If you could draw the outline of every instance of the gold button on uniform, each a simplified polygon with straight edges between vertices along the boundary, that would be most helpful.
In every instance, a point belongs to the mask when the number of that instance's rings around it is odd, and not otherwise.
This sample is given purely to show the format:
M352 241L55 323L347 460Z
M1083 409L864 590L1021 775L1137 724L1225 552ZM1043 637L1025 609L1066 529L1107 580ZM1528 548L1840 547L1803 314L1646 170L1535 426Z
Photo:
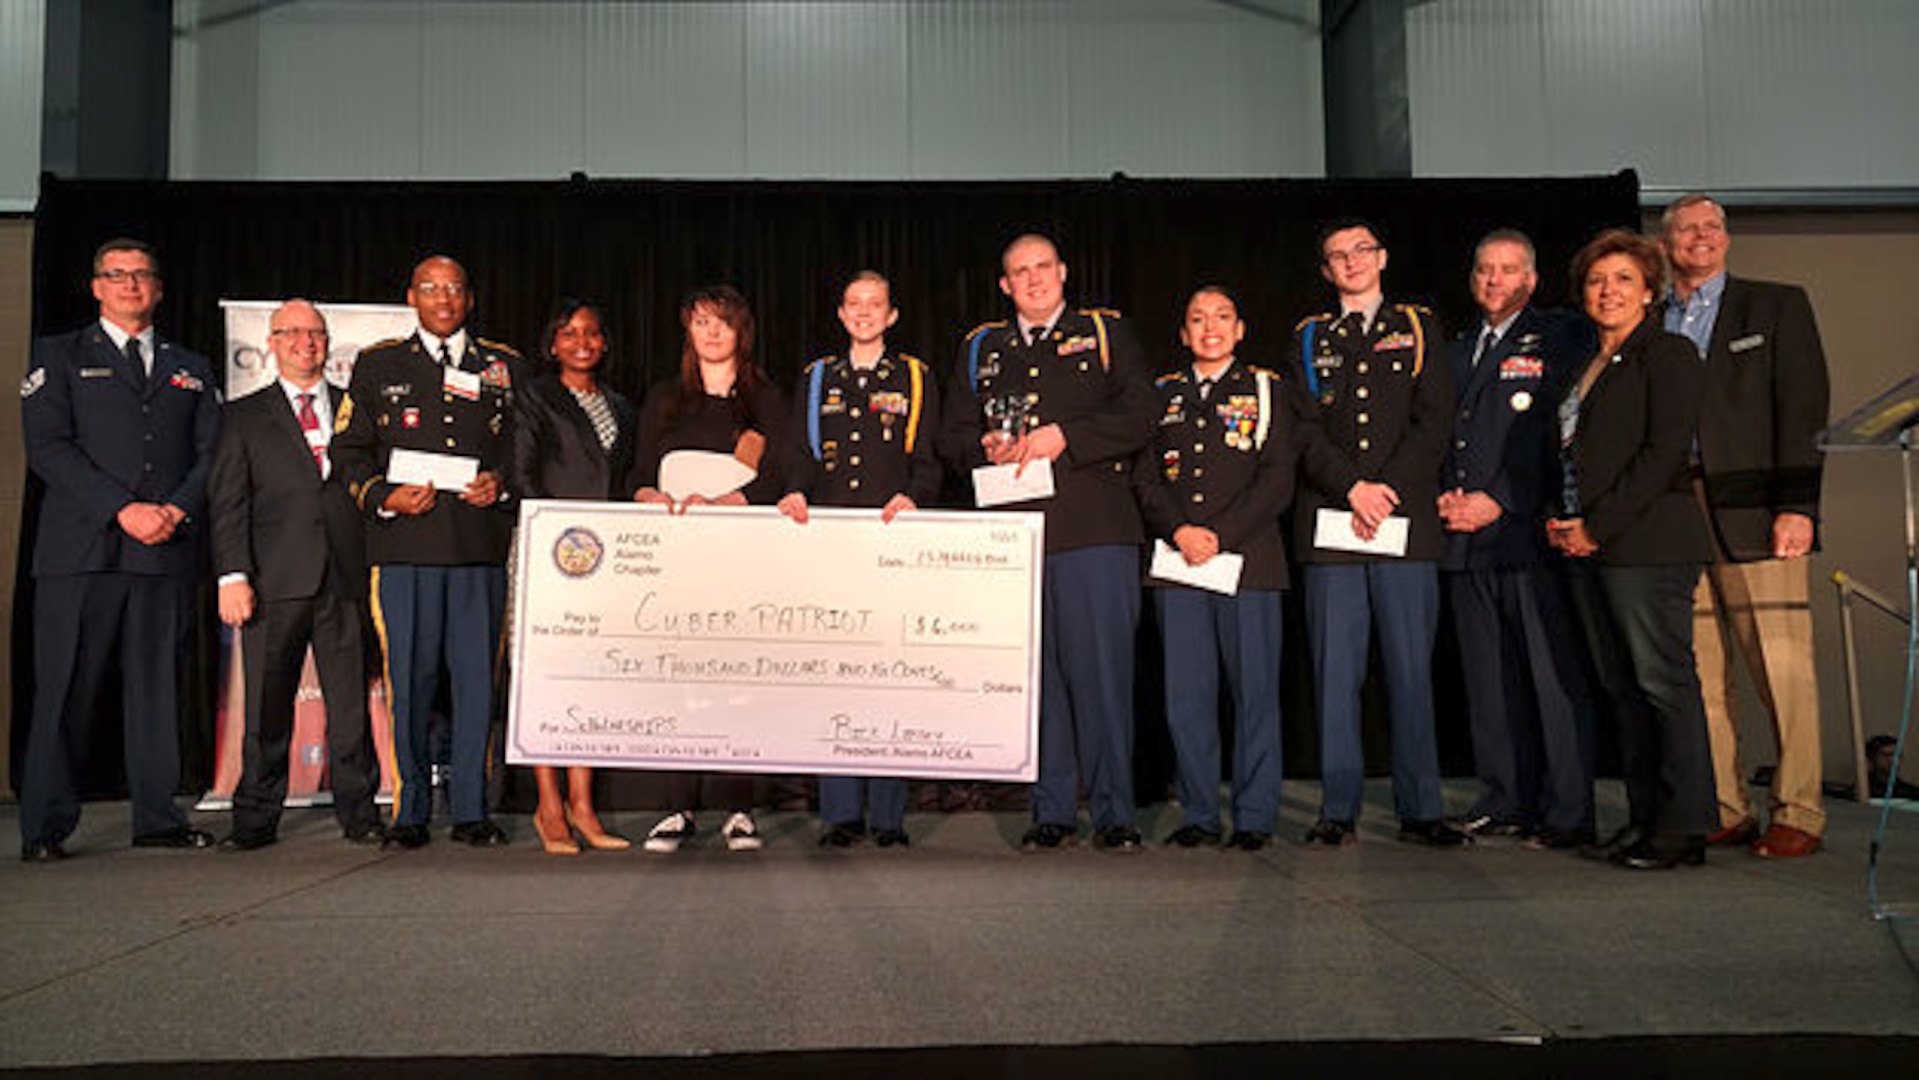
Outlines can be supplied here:
M1363 438L1358 441L1358 449L1362 451L1370 450L1370 441Z

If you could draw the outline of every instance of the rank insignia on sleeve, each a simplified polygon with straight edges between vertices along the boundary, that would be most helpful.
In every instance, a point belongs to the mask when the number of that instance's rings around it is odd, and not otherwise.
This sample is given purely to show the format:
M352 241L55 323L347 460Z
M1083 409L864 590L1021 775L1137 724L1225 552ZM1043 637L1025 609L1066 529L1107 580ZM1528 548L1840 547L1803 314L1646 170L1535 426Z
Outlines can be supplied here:
M45 368L37 368L22 379L20 386L20 394L23 399L30 397L45 384Z
M338 435L346 430L350 421L353 409L353 400L350 395L343 395L340 407L335 417L334 434Z

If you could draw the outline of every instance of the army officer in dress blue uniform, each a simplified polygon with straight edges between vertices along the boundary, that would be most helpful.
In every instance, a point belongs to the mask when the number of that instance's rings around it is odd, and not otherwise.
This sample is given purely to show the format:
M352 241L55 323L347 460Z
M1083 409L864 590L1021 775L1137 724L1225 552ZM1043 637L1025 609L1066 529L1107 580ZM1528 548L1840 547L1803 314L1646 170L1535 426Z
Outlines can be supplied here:
M1297 327L1302 412L1318 421L1303 452L1303 481L1297 498L1295 559L1305 564L1306 611L1317 695L1323 790L1320 819L1307 835L1309 844L1351 845L1363 795L1360 694L1368 669L1368 639L1376 627L1390 700L1394 798L1402 840L1455 847L1469 838L1444 822L1434 730L1431 665L1440 608L1436 565L1441 539L1437 512L1438 474L1449 433L1453 393L1436 318L1422 306L1386 303L1380 282L1388 255L1374 226L1349 220L1331 226L1320 235L1321 273L1338 291L1339 310L1307 318ZM1390 517L1407 528L1403 553L1362 553L1331 546L1375 539Z
M1043 570L1039 779L1033 790L1033 825L1022 838L1023 851L1055 850L1076 842L1079 781L1083 772L1099 849L1116 852L1139 851L1132 781L1134 653L1139 606L1139 546L1145 538L1131 486L1134 461L1152 438L1153 398L1137 342L1124 321L1112 311L1067 309L1062 292L1068 271L1048 237L1030 234L1017 237L1002 253L1001 291L1013 301L1017 318L984 323L966 336L946 401L945 449L949 458L968 466L1051 461L1056 494L1005 507L1045 512L1045 556ZM988 419L987 407L1014 429L1009 435Z
M1475 247L1470 290L1483 318L1447 350L1457 392L1452 441L1442 470L1439 508L1446 536L1441 568L1463 669L1466 702L1481 793L1462 825L1475 836L1529 836L1532 846L1567 849L1592 840L1591 739L1579 712L1581 664L1542 525L1558 496L1554 409L1575 367L1591 352L1589 328L1582 319L1531 305L1537 278L1533 243L1516 229L1489 233Z
M157 336L151 321L163 294L158 258L148 244L116 238L100 246L93 259L92 289L100 315L93 324L35 341L30 369L22 384L23 433L29 468L47 488L34 541L35 697L19 795L23 858L35 863L65 858L64 842L79 821L73 739L92 711L94 690L117 663L121 673L125 760L135 846L207 848L212 836L191 826L172 798L179 779L177 683L198 569L207 481L219 428L220 402L209 360Z
M1180 335L1193 363L1157 379L1158 427L1150 452L1140 460L1140 503L1155 540L1170 542L1187 564L1201 568L1224 552L1244 558L1231 595L1149 577L1164 644L1166 710L1177 762L1182 824L1167 840L1177 847L1214 846L1221 842L1218 692L1222 665L1233 700L1234 735L1232 848L1257 852L1269 844L1278 816L1281 773L1279 670L1282 627L1280 592L1288 583L1279 516L1293 496L1297 424L1286 389L1274 373L1235 359L1245 332L1234 298L1219 286L1206 286L1189 298Z
M943 478L935 448L939 414L937 389L930 369L921 359L891 349L885 335L898 318L886 277L868 269L846 284L837 314L850 339L846 352L818 358L806 367L795 397L795 413L785 433L780 470L786 489L777 509L800 524L807 522L809 505L877 508L888 523L900 512L913 510L937 497ZM827 776L819 784L820 813L825 825L821 847L850 847L869 833L881 848L909 844L903 824L908 791L904 778Z
M430 806L428 731L442 661L450 675L452 738L450 806L454 841L480 847L504 844L506 835L487 817L486 793L494 661L498 646L505 590L504 562L514 521L501 477L512 456L510 419L522 361L512 348L471 335L465 324L473 303L464 269L450 257L430 256L414 269L406 298L419 318L419 331L407 338L383 342L360 352L336 426L334 461L368 520L367 547L375 625L384 647L399 783L391 842L410 849L427 844ZM477 461L477 476L458 494L388 478L392 453L402 449Z

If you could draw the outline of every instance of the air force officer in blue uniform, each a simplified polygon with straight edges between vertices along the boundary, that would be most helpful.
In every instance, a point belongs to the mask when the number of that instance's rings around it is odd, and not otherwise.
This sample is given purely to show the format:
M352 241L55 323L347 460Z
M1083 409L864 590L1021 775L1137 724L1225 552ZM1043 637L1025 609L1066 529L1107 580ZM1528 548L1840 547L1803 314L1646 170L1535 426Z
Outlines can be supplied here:
M91 713L93 690L116 664L121 671L126 769L135 846L208 847L212 836L191 826L172 798L179 779L177 682L200 554L207 480L219 427L221 403L208 359L156 336L151 320L163 294L159 266L152 248L138 241L115 238L96 251L91 285L100 320L36 342L22 390L23 433L30 470L47 486L33 551L36 694L19 796L23 858L34 863L65 858L63 843L79 822L72 724Z
M1448 349L1457 396L1451 445L1442 470L1439 509L1446 535L1441 572L1461 656L1476 771L1483 787L1463 826L1474 835L1530 835L1537 846L1566 849L1593 838L1589 739L1575 705L1579 667L1570 620L1565 614L1542 523L1558 497L1553 409L1580 359L1591 354L1590 330L1583 319L1531 306L1537 279L1533 244L1523 233L1504 228L1486 235L1475 248L1470 290L1483 318Z

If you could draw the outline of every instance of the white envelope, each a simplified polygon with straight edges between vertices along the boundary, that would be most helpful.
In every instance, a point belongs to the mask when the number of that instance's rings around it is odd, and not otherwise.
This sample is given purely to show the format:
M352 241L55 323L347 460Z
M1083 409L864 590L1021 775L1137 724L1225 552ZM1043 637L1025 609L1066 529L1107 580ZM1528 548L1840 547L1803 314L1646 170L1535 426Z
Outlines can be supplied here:
M1038 458L1027 462L1022 473L1018 464L988 465L975 468L972 473L976 504L978 509L1051 497L1056 493L1050 459Z
M385 479L392 484L430 485L440 491L461 492L477 477L479 466L478 458L414 450L405 448L394 448L390 454Z
M1161 539L1156 539L1149 573L1152 577L1228 595L1236 595L1239 579L1243 569L1244 556L1223 550L1196 567L1188 563L1176 547Z
M1361 540L1353 531L1353 513L1323 508L1317 511L1315 525L1314 544L1316 548L1404 558L1408 535L1409 519L1399 515L1390 516L1381 523L1372 541Z
M729 453L695 450L677 450L668 453L661 460L658 475L658 488L677 503L696 494L707 500L713 500L738 490L757 477L757 472Z

